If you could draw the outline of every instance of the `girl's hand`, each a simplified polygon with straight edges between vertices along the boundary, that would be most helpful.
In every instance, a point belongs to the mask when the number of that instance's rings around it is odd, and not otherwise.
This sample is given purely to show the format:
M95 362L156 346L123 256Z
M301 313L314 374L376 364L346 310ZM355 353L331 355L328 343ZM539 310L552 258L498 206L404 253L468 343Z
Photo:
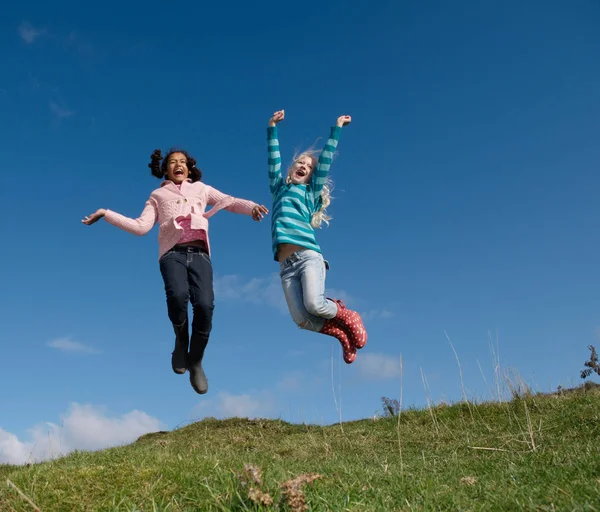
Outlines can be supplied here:
M345 126L351 123L351 119L352 120L350 115L343 115L337 118L336 126L341 127Z
M285 115L285 111L284 110L280 110L280 111L275 112L272 117L269 121L269 127L274 127L278 123L283 120Z
M98 209L96 212L82 219L82 223L86 224L87 225L91 225L93 224L105 216L106 212L106 209Z
M252 213L252 217L254 221L260 222L269 211L264 205L258 205L253 208Z

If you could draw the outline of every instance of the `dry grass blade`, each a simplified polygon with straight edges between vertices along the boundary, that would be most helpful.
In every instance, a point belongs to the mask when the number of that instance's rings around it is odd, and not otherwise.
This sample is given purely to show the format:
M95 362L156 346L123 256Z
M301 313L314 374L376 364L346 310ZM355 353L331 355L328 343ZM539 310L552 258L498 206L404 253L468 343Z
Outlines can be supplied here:
M41 512L40 508L22 491L9 479L6 480L7 485L15 490L20 496L22 498L37 512Z
M429 395L429 390L423 371L421 366L420 370L423 384L426 396L427 403L427 407L437 434L439 435L439 428L437 420L431 406L431 401Z
M459 371L460 382L461 386L461 390L464 402L465 402L469 411L472 420L474 420L473 413L465 390L463 376L462 369L459 358L454 346L449 337L446 331L444 330L445 336L451 347L456 359Z
M468 448L476 450L498 451L506 452L510 450L508 450L500 448L488 447L482 447L472 446L468 446Z
M527 428L528 432L531 442L531 447L532 451L536 451L537 449L534 438L533 429L531 418L529 412L526 401L523 402L524 405L527 424Z
M398 443L400 462L400 467L401 477L404 481L404 471L402 447L401 441L400 424L401 426L400 420L402 412L403 388L403 383L402 379L403 375L403 363L402 356L400 353L399 365L400 363L400 393L398 413L397 429Z
M336 397L335 389L334 368L334 353L332 347L331 362L331 381L332 391L335 407L339 417L339 422L341 430L343 431L342 415L341 408L341 396L340 401L339 407Z

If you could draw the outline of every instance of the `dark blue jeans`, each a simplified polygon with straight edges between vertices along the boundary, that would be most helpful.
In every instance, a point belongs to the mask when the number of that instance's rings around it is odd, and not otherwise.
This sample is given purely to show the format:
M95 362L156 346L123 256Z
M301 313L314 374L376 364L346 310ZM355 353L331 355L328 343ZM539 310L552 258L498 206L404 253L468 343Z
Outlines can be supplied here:
M189 349L189 364L193 364L202 359L212 327L212 321L214 306L213 273L210 257L203 249L195 246L176 246L161 257L159 263L165 286L168 315L176 332L184 327L187 340L188 320L188 303L191 302L193 309L192 331Z

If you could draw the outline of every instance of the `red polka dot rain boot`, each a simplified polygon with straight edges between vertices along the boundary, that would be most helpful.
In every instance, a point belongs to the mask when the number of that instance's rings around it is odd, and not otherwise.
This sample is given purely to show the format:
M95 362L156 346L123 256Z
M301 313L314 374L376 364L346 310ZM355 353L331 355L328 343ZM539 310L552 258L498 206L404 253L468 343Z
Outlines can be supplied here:
M320 332L327 335L337 338L342 347L344 360L347 364L351 364L356 358L356 350L348 338L347 334L338 326L334 320L330 320L326 320L324 325Z
M335 299L329 299L338 305L338 312L334 320L348 335L348 337L352 345L357 349L363 348L367 342L368 336L360 315L358 312L347 309L343 301Z

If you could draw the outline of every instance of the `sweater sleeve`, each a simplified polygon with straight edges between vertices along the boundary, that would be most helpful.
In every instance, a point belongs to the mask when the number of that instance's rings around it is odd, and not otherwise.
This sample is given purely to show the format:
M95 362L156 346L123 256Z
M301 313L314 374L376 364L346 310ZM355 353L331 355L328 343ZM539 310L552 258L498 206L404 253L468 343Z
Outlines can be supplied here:
M238 214L252 215L252 211L254 207L258 206L255 202L238 198L232 198L233 200L230 205L224 207L224 209ZM214 206L218 202L228 198L229 197L211 186L207 186L208 194L207 201L208 205Z
M124 216L116 212L107 209L104 218L107 222L127 232L140 236L147 234L152 228L156 222L158 215L157 206L155 200L151 197L146 203L144 208L141 214L138 218L134 219Z
M326 182L333 157L335 151L342 131L341 127L334 126L331 129L329 137L319 157L317 165L311 177L311 185L315 197L319 197L324 185Z
M268 156L268 164L269 182L271 194L275 194L282 182L281 169L281 158L278 139L277 126L273 127L268 127L267 130Z

